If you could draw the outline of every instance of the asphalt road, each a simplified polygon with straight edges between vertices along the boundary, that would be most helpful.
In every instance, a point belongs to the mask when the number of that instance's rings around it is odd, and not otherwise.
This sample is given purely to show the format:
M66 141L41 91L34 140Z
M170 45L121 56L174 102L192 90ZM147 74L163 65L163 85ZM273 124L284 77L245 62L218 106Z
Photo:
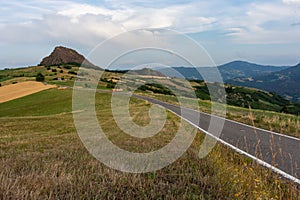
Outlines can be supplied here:
M225 119L223 130L218 140L222 143L247 156L255 160L261 164L269 168L287 178L299 184L300 184L300 139L287 136L243 124ZM220 117L214 116L198 111L187 108L181 108L178 106L159 101L145 96L133 95L136 97L161 106L180 116L198 128L208 132L209 123L211 119L216 118L220 119ZM215 133L209 133L213 135Z

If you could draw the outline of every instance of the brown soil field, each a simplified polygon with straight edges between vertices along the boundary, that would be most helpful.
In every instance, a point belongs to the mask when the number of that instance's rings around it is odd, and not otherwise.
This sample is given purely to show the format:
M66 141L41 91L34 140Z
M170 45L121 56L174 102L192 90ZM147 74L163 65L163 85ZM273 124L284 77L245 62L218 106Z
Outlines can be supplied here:
M24 82L13 84L0 87L0 103L1 103L15 99L22 97L48 89L56 87L55 85L45 85L44 83L32 81L26 81L28 82Z

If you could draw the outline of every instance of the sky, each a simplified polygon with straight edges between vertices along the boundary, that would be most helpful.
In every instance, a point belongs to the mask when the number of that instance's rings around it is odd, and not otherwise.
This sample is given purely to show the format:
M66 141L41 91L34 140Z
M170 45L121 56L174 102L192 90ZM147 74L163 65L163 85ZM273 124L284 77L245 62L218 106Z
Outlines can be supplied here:
M243 60L260 64L279 65L295 65L300 62L300 0L189 0L185 1L179 0L134 0L130 1L120 0L78 0L74 1L64 0L25 0L21 1L13 0L0 0L0 68L19 67L37 65L43 57L50 54L54 47L60 45L73 48L85 56L100 43L119 34L136 29L151 28L164 28L177 31L190 37L203 46L217 65L236 60Z

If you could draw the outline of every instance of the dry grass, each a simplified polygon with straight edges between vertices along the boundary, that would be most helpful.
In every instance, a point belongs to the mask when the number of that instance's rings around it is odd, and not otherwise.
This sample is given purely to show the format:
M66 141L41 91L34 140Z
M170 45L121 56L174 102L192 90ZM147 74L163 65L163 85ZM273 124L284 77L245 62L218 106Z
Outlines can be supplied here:
M213 150L206 158L199 160L198 151L204 136L199 131L193 144L183 156L171 165L161 170L155 172L142 174L131 174L112 170L93 158L83 146L74 128L72 115L66 114L46 117L20 117L15 120L11 118L0 118L0 164L1 168L0 177L0 199L7 199L288 199L297 199L300 194L296 186L281 179L270 171L259 166L254 162L219 144ZM152 139L138 139L130 137L119 130L112 121L111 114L109 107L110 103L108 94L101 94L97 100L98 115L100 123L114 143L125 149L140 152L150 151L161 147L171 139L179 126L180 119L169 112L168 114L166 127ZM148 115L145 111L149 109L149 105L139 100L134 100L131 105L131 114L138 123L142 123L140 119L147 120Z
M57 86L51 85L46 85L40 82L30 81L26 81L28 82L24 82L8 85L1 87L0 88L0 103L1 103L15 99L29 95L35 93L48 89L56 87Z

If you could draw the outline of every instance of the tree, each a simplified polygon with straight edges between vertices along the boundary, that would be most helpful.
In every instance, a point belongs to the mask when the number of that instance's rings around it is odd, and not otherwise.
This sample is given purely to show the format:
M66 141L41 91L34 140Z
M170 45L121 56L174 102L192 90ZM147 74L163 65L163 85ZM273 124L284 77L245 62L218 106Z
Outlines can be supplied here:
M43 82L45 79L44 75L42 73L38 73L36 77L36 81Z

